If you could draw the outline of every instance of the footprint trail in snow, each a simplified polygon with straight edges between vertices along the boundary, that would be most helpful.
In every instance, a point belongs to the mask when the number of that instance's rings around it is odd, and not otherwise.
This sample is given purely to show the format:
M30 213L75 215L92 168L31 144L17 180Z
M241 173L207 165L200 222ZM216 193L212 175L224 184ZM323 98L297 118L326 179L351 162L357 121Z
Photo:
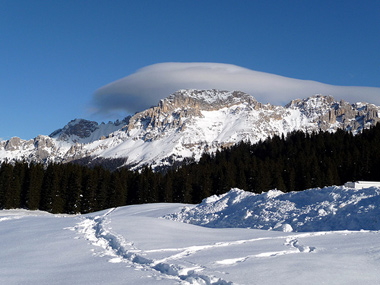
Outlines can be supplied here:
M148 271L149 270L156 272L156 277L177 280L181 283L186 284L212 284L219 285L232 284L232 283L217 277L205 275L200 273L203 269L201 266L194 265L187 268L179 265L167 263L166 261L172 259L176 259L175 257L156 260L143 256L144 252L134 247L133 243L128 242L120 235L113 233L104 226L109 222L108 216L116 210L114 207L101 216L88 217L83 220L74 227L74 230L84 235L86 239L90 241L94 245L102 248L101 256L106 256L111 257L110 262L123 262L137 269ZM180 253L178 257L182 256Z

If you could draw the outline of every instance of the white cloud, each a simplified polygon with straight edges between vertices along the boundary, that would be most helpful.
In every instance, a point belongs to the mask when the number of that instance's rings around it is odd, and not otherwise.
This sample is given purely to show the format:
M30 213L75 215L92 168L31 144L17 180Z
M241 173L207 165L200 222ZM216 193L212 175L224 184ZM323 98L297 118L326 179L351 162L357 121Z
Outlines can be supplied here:
M256 98L259 102L280 105L287 104L291 99L304 98L317 94L332 95L338 100L343 99L352 103L360 101L364 101L380 105L380 88L374 87L335 86L307 80L294 79L267 73L255 71L234 65L217 63L159 63L142 68L130 75L102 87L95 92L94 100L99 112L108 112L118 110L122 110L133 113L158 104L159 100L180 89L203 89L238 90L246 92Z

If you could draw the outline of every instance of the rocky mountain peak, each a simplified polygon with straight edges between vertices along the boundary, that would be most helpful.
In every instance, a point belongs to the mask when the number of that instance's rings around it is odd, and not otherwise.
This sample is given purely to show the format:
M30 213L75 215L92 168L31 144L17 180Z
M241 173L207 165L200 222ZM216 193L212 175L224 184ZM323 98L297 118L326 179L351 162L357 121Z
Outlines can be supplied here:
M331 96L326 96L319 94L313 96L303 99L297 99L293 100L284 107L288 108L292 108L307 109L311 108L313 109L327 107L332 105L330 104L336 103L336 100Z
M162 131L174 128L178 130L184 130L186 126L186 121L194 117L203 117L202 111L215 111L224 108L240 104L253 105L260 104L250 95L240 91L224 91L214 89L208 90L184 89L175 92L159 102L158 106L150 108L142 112L135 114L131 119L127 128L127 132L130 132L134 129L143 129L148 132L144 136L144 140L149 140L162 136Z
M211 111L226 107L229 107L233 105L244 103L252 104L257 102L252 96L246 93L239 91L229 91L212 89L210 90L182 89L172 94L168 97L160 101L160 106L166 105L175 108L195 108L200 110Z
M98 125L98 123L94 121L90 121L82 119L75 119L71 121L61 129L59 129L50 134L49 136L53 138L58 138L56 139L64 141L66 140L71 136L77 136L80 138L84 138L88 137L92 134L91 133L95 131Z
M21 139L17 137L12 137L12 138L8 140L3 142L4 148L5 150L10 151L17 150L19 147L21 143Z
M373 125L380 121L379 114L379 107L366 103L361 103L351 104L343 100L337 101L331 96L316 95L303 99L292 100L285 108L298 109L306 116L311 119L311 123L316 123L321 130L326 130L332 127L332 125L336 125L334 129L338 128L338 127L355 132L362 128L367 124Z
M159 102L157 106L147 109L121 121L98 124L92 121L77 119L70 122L64 127L52 133L50 137L40 136L33 140L25 141L18 138L13 138L7 141L0 141L0 161L5 159L35 161L47 163L51 161L66 162L78 159L122 158L125 164L137 168L149 163L154 167L168 166L187 157L199 158L204 152L212 152L222 148L231 146L241 141L249 141L253 143L274 135L286 134L295 130L308 132L321 130L333 132L340 128L355 134L379 122L380 107L366 103L351 104L342 100L338 101L330 96L317 95L304 99L294 100L284 107L258 103L252 96L239 91L201 90L190 89L177 91Z
M61 129L59 129L50 134L50 137L59 140L57 141L62 141L76 143L87 143L92 142L99 139L103 139L107 137L112 133L119 130L127 124L130 118L131 117L126 117L125 119L112 122L98 124L97 122L83 119L75 119L71 121Z

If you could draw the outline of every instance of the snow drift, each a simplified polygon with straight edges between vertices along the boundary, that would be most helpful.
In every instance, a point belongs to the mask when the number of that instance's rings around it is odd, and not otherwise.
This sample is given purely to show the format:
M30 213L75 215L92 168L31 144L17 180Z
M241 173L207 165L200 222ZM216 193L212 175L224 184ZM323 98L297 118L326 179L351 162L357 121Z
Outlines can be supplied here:
M379 228L379 223L374 222L378 216L379 188L356 190L340 187L329 187L322 189L313 189L303 192L286 194L276 190L258 196L235 188L225 195L210 197L197 206L192 205L160 203L126 206L84 215L55 215L40 211L14 210L0 210L0 261L0 284L94 284L143 284L147 285L196 284L200 285L243 284L290 284L380 284L379 264L380 256L379 237L380 231L330 231L299 233L240 228L208 228L161 218L165 216L184 220L192 218L200 224L227 227L247 227L284 229L285 231L298 230L297 222L316 229L323 224L332 228L348 228L353 221L357 222L352 228Z
M215 228L231 228L235 227L271 230L278 230L286 232L293 231L301 232L312 231L362 230L380 230L380 187L375 187L360 189L354 189L341 186L333 186L329 187L311 189L300 192L284 193L278 190L273 190L259 195L237 189L233 189L227 193L219 196L215 195L203 200L201 204L193 207L184 207L180 212L164 216L165 218L192 224Z

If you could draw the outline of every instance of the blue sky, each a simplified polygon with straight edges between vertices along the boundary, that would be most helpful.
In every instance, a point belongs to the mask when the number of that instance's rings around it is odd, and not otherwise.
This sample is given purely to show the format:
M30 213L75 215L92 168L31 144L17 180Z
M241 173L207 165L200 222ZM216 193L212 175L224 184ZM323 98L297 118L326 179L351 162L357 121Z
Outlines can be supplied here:
M183 1L179 0L100 1L78 1L0 0L0 110L2 119L0 125L0 138L7 139L13 136L29 139L41 134L49 134L76 117L99 121L113 120L126 115L124 111L98 113L94 107L94 94L102 86L129 75L144 67L159 63L172 62L206 62L230 64L256 71L260 71L292 78L311 80L334 85L380 87L380 1L250 1Z

